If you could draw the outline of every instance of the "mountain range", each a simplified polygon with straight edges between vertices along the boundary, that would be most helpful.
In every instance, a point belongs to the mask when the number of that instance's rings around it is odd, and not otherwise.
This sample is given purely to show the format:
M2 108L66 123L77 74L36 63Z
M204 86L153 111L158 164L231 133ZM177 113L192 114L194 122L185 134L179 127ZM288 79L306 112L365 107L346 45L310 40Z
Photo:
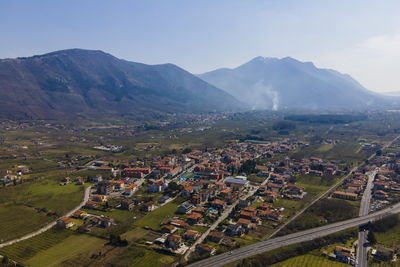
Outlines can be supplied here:
M11 59L0 59L0 118L66 119L79 117L126 116L139 116L166 113L195 113L229 111L241 111L253 109L288 110L347 111L360 111L370 109L395 108L399 106L399 97L385 96L369 91L348 75L333 70L316 68L311 62L301 62L289 57L281 59L258 57L236 68L231 69L225 68L219 69L196 76L173 64L148 65L119 59L102 51L77 49L69 49L31 57Z
M286 57L281 59L273 58L256 57L248 62L236 68L231 69L227 68L218 69L213 71L198 75L202 79L215 86L222 89L251 106L252 109L269 109L278 110L293 109L327 111L350 111L354 110L359 111L370 109L375 109L395 105L400 101L369 91L350 76L330 69L322 69L315 67L313 63L309 62L301 62L290 57Z
M182 112L189 113L218 111L237 110L242 104L226 92L211 85L197 77L173 64L149 65L122 60L101 51L77 49L69 49L31 57L0 60L0 116L8 118L73 118L77 116L132 115L155 112Z

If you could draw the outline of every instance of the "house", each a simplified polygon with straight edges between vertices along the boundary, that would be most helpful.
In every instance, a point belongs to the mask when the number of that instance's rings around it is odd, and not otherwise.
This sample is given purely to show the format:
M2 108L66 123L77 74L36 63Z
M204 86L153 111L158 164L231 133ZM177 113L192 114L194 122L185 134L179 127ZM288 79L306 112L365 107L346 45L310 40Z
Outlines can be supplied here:
M145 177L143 176L146 175L150 174L151 170L149 167L142 168L138 167L136 168L127 168L123 169L123 175L128 177L139 178Z
M194 191L194 187L192 186L188 186L186 187L181 191L181 195L184 197L190 196Z
M134 203L132 199L126 199L122 201L121 204L121 209L128 210L130 211L133 210L134 206Z
M182 203L178 208L177 212L180 214L185 214L190 212L194 207L192 204L186 201L187 202Z
M263 193L267 190L267 186L265 185L260 185L258 189L257 188L257 193L263 194L261 193Z
M170 196L169 195L165 195L159 199L158 202L161 203L165 203L169 198L170 200Z
M16 168L18 168L18 172L21 172L22 174L26 174L30 172L29 167L21 165Z
M231 205L233 203L237 200L238 200L240 196L240 192L239 191L235 191L230 194L226 195L223 197L222 198L223 201L227 202L227 204Z
M211 202L211 206L217 209L222 210L226 208L227 203L224 201L217 199Z
M279 193L282 189L285 186L281 184L269 183L267 185L267 189L273 192Z
M59 228L69 228L73 226L74 225L71 219L67 217L63 217L59 219L58 219L56 223L56 226Z
M220 191L220 195L223 197L230 196L228 195L232 194L232 188L226 188Z
M148 190L148 192L152 193L159 192L163 191L167 186L167 184L162 180L160 180L151 185L149 185Z
M105 216L104 216L100 218L100 224L101 226L106 228L112 226L114 222L114 221L111 217Z
M170 224L178 227L185 228L189 226L188 223L187 223L183 221L178 219L173 219L175 220L170 221Z
M278 193L277 192L273 192L268 190L266 191L265 192L265 201L272 203L275 202L276 198L278 197Z
M230 236L242 236L245 232L245 230L241 224L237 223L235 224L230 224L226 229L225 233Z
M381 190L378 190L374 192L373 197L377 199L384 200L388 197L388 194L385 192Z
M332 196L336 198L339 198L349 200L356 200L358 197L358 195L354 193L349 193L341 191L335 191Z
M200 195L196 194L197 195L193 195L191 199L191 203L194 205L198 205L202 203L202 200Z
M345 247L340 246L336 246L334 252L336 256L336 259L342 262L347 263L349 262L351 255L351 250Z
M247 199L243 199L239 200L239 206L242 207L247 207L251 205L251 201Z
M164 225L162 228L162 232L167 233L173 233L177 231L177 229L174 225L168 224L170 225Z
M114 191L114 187L116 187L112 184L108 182L110 181L100 181L97 185L97 193L99 194L103 194L107 195Z
M213 194L211 193L216 191L208 190L202 190L201 192L200 190L201 201L204 202L208 201L209 197Z
M186 221L191 225L198 223L199 223L202 218L202 215L198 213L193 213L193 212L186 217Z
M93 195L92 200L96 202L106 202L107 200L107 196L105 195L100 195L96 194L98 195Z
M192 240L196 240L201 234L197 231L193 230L187 230L184 235L183 237L186 239Z
M84 207L88 209L96 209L99 205L99 203L92 201L88 201L86 202Z
M170 249L177 250L181 245L182 237L178 235L174 234L170 234L167 238L167 247L172 248Z
M203 216L209 215L208 214L209 210L205 208L201 207L197 207L193 209L192 208L192 213L198 213L202 215Z
M74 181L76 185L83 185L84 183L84 181L82 177L76 177Z
M253 220L251 219L255 216L254 215L253 213L242 210L240 213L239 218L245 218L243 219Z
M125 188L125 192L122 194L126 195L130 195L135 192L136 192L137 188L137 185L133 183L128 185Z
M322 171L314 170L309 170L309 174L314 176L318 176L322 177L323 176L323 172Z
M125 182L122 180L112 180L108 182L113 185L114 185L114 190L121 190L125 189Z
M246 229L250 228L251 226L252 225L250 220L242 218L239 218L238 220L238 224L240 224Z
M215 184L218 190L222 190L226 188L226 184L222 181L217 181Z
M271 208L273 206L269 203L262 203L256 208L258 209L264 211L262 210L267 210Z
M80 210L78 210L74 212L72 216L73 217L79 219L85 218L88 214L87 213L87 212Z
M262 212L261 210L260 216L261 218L269 220L278 221L279 221L281 217L279 213L275 211L269 210L263 210Z
M70 177L66 177L61 180L61 184L59 185L65 185L70 183L71 181Z
M97 171L112 172L114 171L114 169L110 167L106 166L98 166L100 167L96 167L95 170Z
M229 177L224 180L226 181L224 181L227 186L232 188L235 191L241 190L245 188L248 184L249 182L246 180L238 178L230 177Z
M252 207L245 207L243 210L247 212L253 213L251 214L254 216L255 216L257 212L257 209Z
M301 195L303 193L304 189L304 188L301 187L293 184L288 184L286 187L286 193L289 195Z
M214 247L205 245L203 244L199 244L197 245L196 246L196 252L197 252L201 255L207 254L208 255L214 255L216 253L216 249Z
M142 211L149 212L154 210L155 208L153 201L150 201L144 204L143 205L141 208Z
M93 182L96 183L103 181L102 176L100 175L96 175L95 177L94 175Z
M208 234L207 239L208 240L212 242L219 244L222 240L224 237L224 233L217 231L212 231Z

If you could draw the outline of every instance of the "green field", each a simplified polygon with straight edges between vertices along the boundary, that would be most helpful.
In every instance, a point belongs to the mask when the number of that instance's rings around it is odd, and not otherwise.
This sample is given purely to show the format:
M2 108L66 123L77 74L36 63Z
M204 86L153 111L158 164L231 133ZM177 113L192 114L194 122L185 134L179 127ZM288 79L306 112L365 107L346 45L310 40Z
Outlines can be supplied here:
M83 195L84 187L72 184L65 186L59 186L58 179L47 179L42 181L24 183L20 185L7 187L0 189L0 219L1 223L0 232L0 240L10 240L31 232L39 228L49 222L55 220L56 217L61 216L80 203Z
M90 209L81 209L85 211L89 214L98 215L102 215L111 217L111 218L115 219L116 223L124 222L125 221L135 216L133 212L131 211L117 209L113 209L109 211L102 211Z
M146 249L146 248L138 246L130 246L123 254L111 261L116 266L132 266L139 267L158 266L162 266L167 265L175 261L175 259L173 256L159 253L150 249Z
M144 216L138 220L134 223L137 226L145 227L146 226L154 230L159 230L161 229L160 224L161 223L173 217L178 207L180 205L174 202L176 201L172 201L161 207Z
M316 256L308 254L307 255L303 255L291 258L282 262L271 265L271 266L276 267L292 267L296 266L309 267L345 267L350 266L350 265L342 263L335 261L333 261L321 256Z
M328 151L332 149L334 145L332 144L324 144L322 145L318 148L315 150L319 152L324 152Z
M41 251L46 250L57 244L61 242L65 239L73 235L73 232L53 229L51 229L41 234L31 238L0 249L0 255L6 255L10 258L19 262L24 262L32 257Z
M62 262L81 254L86 255L91 251L100 247L108 241L87 235L80 235L72 235L68 237L59 243L54 245L50 248L41 251L35 255L35 256L24 262L26 264L33 267L38 266L59 266Z
M38 229L53 220L52 218L42 213L39 213L33 209L28 207L22 206L14 206L10 208L6 206L0 205L0 219L1 223L0 232L0 240L2 241L11 240L29 233L36 229Z
M379 244L383 245L387 247L398 247L400 243L400 225L397 224L397 225L384 232L374 232L378 244Z

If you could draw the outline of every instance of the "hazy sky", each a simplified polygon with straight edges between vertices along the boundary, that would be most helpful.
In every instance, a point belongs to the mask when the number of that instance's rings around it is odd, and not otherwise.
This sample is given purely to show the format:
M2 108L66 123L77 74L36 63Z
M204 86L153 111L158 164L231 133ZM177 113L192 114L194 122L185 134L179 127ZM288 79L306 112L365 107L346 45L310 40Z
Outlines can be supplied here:
M235 67L257 56L274 57L290 56L303 61L312 61L319 67L332 68L351 75L372 91L400 91L400 1L354 0L295 0L291 1L279 0L240 0L165 0L119 1L115 0L71 1L52 0L44 1L16 1L0 0L0 58L26 56L69 48L99 49L124 59L152 64L169 62L174 63L194 73L199 73L222 67Z

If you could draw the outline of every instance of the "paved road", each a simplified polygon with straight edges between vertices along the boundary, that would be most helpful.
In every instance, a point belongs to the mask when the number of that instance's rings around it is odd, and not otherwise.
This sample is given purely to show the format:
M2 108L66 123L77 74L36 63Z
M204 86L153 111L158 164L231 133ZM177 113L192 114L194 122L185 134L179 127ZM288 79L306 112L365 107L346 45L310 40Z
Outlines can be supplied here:
M359 216L363 216L368 215L370 208L371 195L371 191L373 186L373 181L378 169L375 170L367 173L368 175L368 179L366 188L365 188L363 196L361 200ZM368 232L361 231L359 234L358 246L357 259L358 266L365 267L367 266L367 248L363 246L366 242Z
M191 264L192 267L213 267L220 266L241 259L268 251L277 248L289 245L312 240L318 238L331 234L372 221L400 212L400 203L388 208L372 213L368 215L351 219L344 221L331 224L320 227L314 228L288 235L266 240L222 254Z
M44 232L56 225L57 220L56 220L40 229L17 239L11 240L0 244L0 248L17 243L18 242L31 238ZM76 207L63 216L61 217L67 217L71 216L74 212L80 209L89 199L90 194L91 186L90 186L86 188L82 202Z
M239 200L237 200L231 205L227 208L224 211L221 215L209 228L206 232L202 234L188 250L185 255L185 257L184 257L186 261L188 260L191 254L195 249L196 245L197 245L203 242L203 241L208 235L212 230L216 229L216 228L222 221L226 219L239 202ZM255 193L258 189L258 187L253 188L255 189L249 191L247 195L243 198L241 199L246 199L250 197L255 194ZM261 185L265 185L269 180L271 176L271 173L261 184Z

